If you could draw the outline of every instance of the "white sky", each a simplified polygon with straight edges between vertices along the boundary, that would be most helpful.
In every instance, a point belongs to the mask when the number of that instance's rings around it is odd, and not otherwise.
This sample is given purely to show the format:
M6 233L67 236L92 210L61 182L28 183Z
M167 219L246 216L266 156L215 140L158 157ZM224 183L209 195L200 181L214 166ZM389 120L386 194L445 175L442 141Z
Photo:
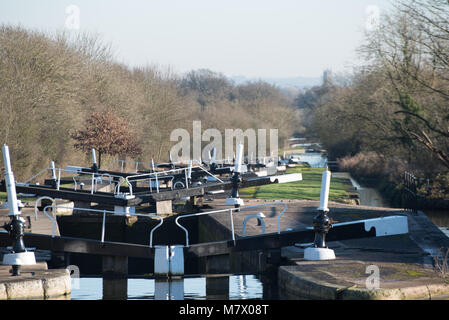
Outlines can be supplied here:
M74 16L65 11L71 4L79 8L79 31L88 31L100 34L105 41L112 43L117 60L131 66L150 64L169 66L176 72L182 73L193 69L206 68L223 73L228 76L241 75L248 77L320 77L324 69L341 71L357 62L355 50L362 40L362 35L373 5L382 11L390 6L388 0L228 0L168 0L162 1L124 0L0 0L0 22L51 32L67 29Z

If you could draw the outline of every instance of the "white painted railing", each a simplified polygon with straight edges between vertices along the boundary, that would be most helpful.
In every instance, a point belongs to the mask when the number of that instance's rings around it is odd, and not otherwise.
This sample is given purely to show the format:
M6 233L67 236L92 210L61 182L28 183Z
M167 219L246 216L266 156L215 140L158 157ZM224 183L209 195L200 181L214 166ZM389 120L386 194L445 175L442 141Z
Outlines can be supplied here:
M140 165L145 165L143 166L153 169L157 169L159 165L160 166L165 165L184 165L187 163L184 161L161 163L156 164L152 161L146 162L142 161L126 160L114 160L104 169L107 170L114 166L114 163L118 163L120 166L120 172L123 172L125 164L129 164L133 167L137 174ZM196 163L201 163L201 162L197 160L192 160Z
M107 213L117 215L114 211L86 208L80 208L64 206L59 206L54 204L47 206L43 209L44 214L52 220L53 226L52 237L55 237L56 212L57 209L73 209L73 210L99 213L103 213L102 223L101 242L104 242L106 228L105 227L106 223L106 219ZM163 218L154 214L149 214L133 213L132 216L138 216L152 218L156 218L160 220L160 221L156 226L151 229L150 234L150 238L149 247L153 247L152 242L153 244L153 232L163 224ZM53 212L53 217L47 213L48 208L52 208ZM37 202L36 200L35 211L37 208ZM39 199L43 199L43 197ZM45 197L48 198L50 197Z
M181 228L185 232L186 236L186 247L189 247L188 230L178 222L180 219L184 219L190 217L200 216L213 214L218 213L229 213L231 226L232 239L234 242L236 241L235 234L233 216L234 211L241 212L241 210L264 207L268 206L283 205L284 207L280 214L278 215L277 220L277 233L280 234L280 218L285 212L287 208L287 204L283 202L274 202L272 203L260 204L256 205L244 206L237 208L233 208L218 210L211 211L198 213L179 216L175 219L176 225Z
M44 168L46 169L43 169L36 174L25 181L24 184L29 184L31 181L40 176L44 173L48 171L52 172L50 171L53 169L49 168Z
M211 173L205 169L200 165L197 166L191 166L183 168L180 168L163 171L158 171L150 173L139 174L130 176L120 180L115 189L115 194L120 194L120 189L126 181L129 188L130 195L133 195L133 192L131 182L140 182L144 181L149 183L150 187L150 192L153 192L152 187L152 181L155 181L156 189L156 193L159 193L159 180L169 180L173 183L171 185L172 191L174 188L173 182L174 180L174 174L180 174L184 173L184 188L188 189L189 185L188 181L190 177L193 168L198 168L214 178L221 183L225 182L216 177Z
M46 199L52 201L52 205L50 206L46 206L45 208L49 207L53 208L52 209L53 216L49 215L45 210L43 211L44 215L48 217L52 223L52 237L56 236L55 235L56 217L56 200L48 196L41 196L43 197L39 197L35 202L34 210L35 220L37 220L37 213L38 209L37 209L39 202L40 204L42 200Z
M287 204L283 202L275 202L269 203L246 206L238 208L232 208L198 213L179 216L175 219L176 225L182 229L186 235L186 247L189 247L189 234L187 229L179 223L179 219L184 219L190 217L214 214L217 213L223 213L227 212L230 216L232 239L234 242L236 241L233 217L234 211L240 212L243 210L270 206L283 205L284 207L280 214L277 217L277 233L280 234L280 219L287 209ZM37 199L34 208L35 219L37 220L37 208L39 202L45 199L52 200L52 205L44 206L43 212L50 220L52 223L52 237L55 237L56 217L56 209L65 209L90 212L101 213L103 214L102 225L101 242L104 242L106 217L106 213L117 214L113 211L87 208L80 208L57 205L56 206L55 199L47 196L44 196ZM159 219L161 221L150 230L150 234L149 247L153 247L153 232L162 225L164 221L163 217L153 214L146 214L134 213L133 216L139 216ZM50 214L46 211L50 208L52 209L52 214Z
M52 177L55 178L54 173L58 172L56 179L56 189L60 191L61 171L69 173L76 173L78 176L72 176L72 180L74 181L74 189L77 190L79 182L77 180L81 180L82 176L90 176L91 184L91 194L97 191L99 182L103 183L103 179L107 177L109 184L113 184L113 178L121 178L121 176L113 175L106 173L101 173L103 174L98 173L82 172L79 170L74 170L78 167L68 167L64 169L62 168L46 168L42 170L22 183L17 182L16 185L23 185L27 186L32 181L38 177L49 171Z
M265 234L266 230L265 222L264 221L263 217L264 217L262 213L257 213L259 214L255 214L249 215L244 219L243 224L242 233L242 237L245 237L246 235L246 225L249 220L254 218L258 220L258 221L261 225L262 229L262 234Z

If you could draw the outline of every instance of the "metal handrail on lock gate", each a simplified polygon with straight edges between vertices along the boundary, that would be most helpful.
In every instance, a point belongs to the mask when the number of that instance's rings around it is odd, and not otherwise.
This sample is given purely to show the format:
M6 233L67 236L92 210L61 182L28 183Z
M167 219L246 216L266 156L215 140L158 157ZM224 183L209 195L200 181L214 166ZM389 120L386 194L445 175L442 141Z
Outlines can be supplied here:
M178 222L178 220L190 217L206 215L209 215L214 213L218 213L229 212L231 224L232 239L234 242L236 241L235 234L233 216L234 211L241 212L241 210L246 209L260 207L272 206L277 205L283 205L284 208L277 218L277 233L280 234L280 218L285 212L287 208L287 204L283 202L274 202L272 203L253 205L236 208L223 209L219 210L190 214L186 215L178 216L175 220L176 225L181 228L185 232L186 236L186 242L185 247L189 247L188 230Z

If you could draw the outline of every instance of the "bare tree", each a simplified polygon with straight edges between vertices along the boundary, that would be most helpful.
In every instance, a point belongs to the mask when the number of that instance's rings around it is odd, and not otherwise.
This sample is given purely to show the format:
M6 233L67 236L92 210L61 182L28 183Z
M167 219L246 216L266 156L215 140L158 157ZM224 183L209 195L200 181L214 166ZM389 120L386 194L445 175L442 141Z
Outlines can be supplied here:
M368 42L363 51L367 53L377 67L382 69L391 87L390 105L394 111L391 121L396 132L406 143L415 142L419 143L440 160L443 165L449 168L449 114L447 110L447 105L449 98L449 84L447 76L449 72L448 56L449 52L449 5L438 0L416 0L409 2L401 1L395 13L385 16L382 23L378 29L368 35Z

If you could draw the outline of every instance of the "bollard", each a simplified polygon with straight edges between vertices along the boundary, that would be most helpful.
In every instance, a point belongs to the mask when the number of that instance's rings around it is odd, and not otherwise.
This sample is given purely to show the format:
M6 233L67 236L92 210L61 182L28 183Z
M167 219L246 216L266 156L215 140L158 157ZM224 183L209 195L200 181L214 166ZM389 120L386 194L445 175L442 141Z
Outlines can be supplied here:
M14 176L11 167L8 146L4 145L2 148L5 168L5 179L8 199L8 203L10 211L8 215L11 219L10 223L3 225L3 228L7 230L13 243L12 248L12 252L3 256L3 265L12 265L12 276L20 276L20 265L31 265L36 264L34 252L27 252L25 245L23 241L25 223L24 219L20 217L20 207L19 202L17 199Z
M35 258L33 252L27 252L23 241L25 222L22 218L17 215L12 216L12 221L8 224L6 224L2 227L7 230L13 242L12 249L12 253L4 255L3 262L4 265L12 265L12 276L20 276L20 266L22 265L35 264Z
M315 233L315 237L313 247L305 249L304 256L304 260L331 260L335 259L335 254L333 250L328 248L327 247L325 240L326 235L332 226L330 219L326 213L329 212L328 205L328 201L330 185L331 172L327 170L323 171L321 188L320 199L320 203L318 209L317 209L319 213L314 217L313 221L313 225Z

